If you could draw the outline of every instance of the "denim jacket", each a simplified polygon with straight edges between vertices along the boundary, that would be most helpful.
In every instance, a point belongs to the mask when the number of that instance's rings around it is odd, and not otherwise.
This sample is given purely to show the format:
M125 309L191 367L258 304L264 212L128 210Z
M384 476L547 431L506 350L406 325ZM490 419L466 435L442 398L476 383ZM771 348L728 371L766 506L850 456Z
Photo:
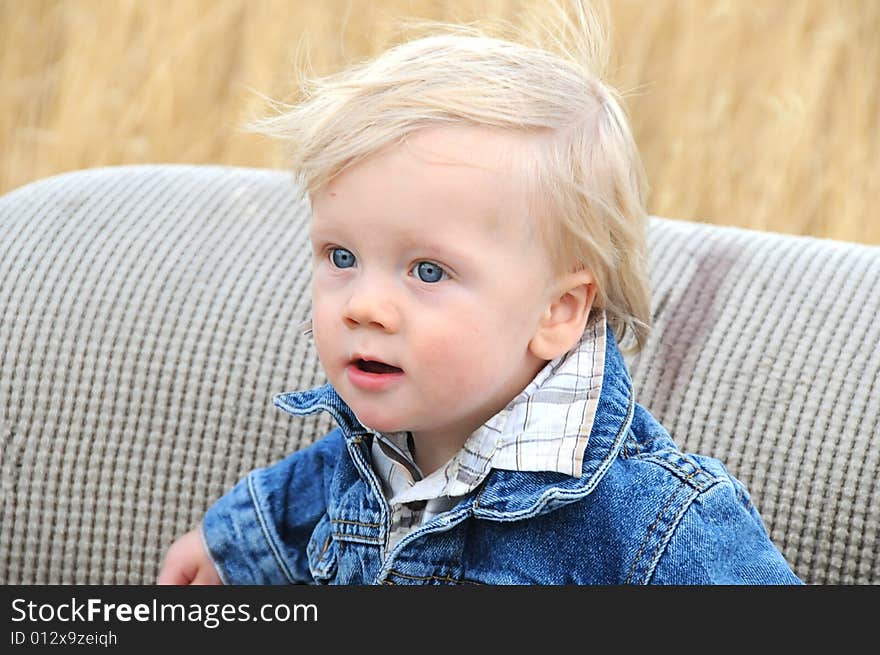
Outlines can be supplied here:
M609 326L607 332L604 377L580 477L553 472L492 470L481 485L454 506L417 528L388 551L389 508L370 462L371 435L330 385L277 396L276 405L295 416L329 411L339 427L323 438L270 467L254 470L208 510L202 524L202 536L222 580L228 584L792 584L801 583L771 540L744 486L716 459L681 452L664 429L648 411L635 402L630 378Z

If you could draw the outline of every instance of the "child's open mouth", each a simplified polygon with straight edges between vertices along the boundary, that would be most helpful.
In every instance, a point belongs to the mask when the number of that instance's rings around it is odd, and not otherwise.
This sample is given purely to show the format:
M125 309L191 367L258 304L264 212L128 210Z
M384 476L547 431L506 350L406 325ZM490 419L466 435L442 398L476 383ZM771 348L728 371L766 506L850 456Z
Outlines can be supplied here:
M403 377L403 369L383 362L359 358L353 360L345 369L350 382L357 388L368 391L376 391L384 389L393 384Z
M402 369L382 362L359 359L354 362L356 367L362 371L370 373L379 374L402 373Z

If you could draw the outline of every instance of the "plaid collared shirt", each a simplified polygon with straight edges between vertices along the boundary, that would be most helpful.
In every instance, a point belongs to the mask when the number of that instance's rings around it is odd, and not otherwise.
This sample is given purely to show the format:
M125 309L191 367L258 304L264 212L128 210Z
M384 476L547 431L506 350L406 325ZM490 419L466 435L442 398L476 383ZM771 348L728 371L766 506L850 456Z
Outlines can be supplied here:
M444 466L425 477L412 459L411 434L406 432L386 433L375 432L371 451L374 469L380 480L392 513L388 547L389 551L412 530L452 507L465 495L475 489L493 468L518 471L553 471L578 477L582 474L583 456L592 428L603 380L606 327L606 315L602 311L590 320L578 345L562 356L549 362L523 391L471 435L460 450Z

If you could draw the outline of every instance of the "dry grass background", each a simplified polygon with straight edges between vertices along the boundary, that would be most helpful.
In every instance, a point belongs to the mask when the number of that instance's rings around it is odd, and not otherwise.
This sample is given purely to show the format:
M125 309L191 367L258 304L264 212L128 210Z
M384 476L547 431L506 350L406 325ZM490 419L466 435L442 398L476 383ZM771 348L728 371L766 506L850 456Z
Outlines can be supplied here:
M613 64L611 82L628 93L627 103L651 181L650 212L671 217L880 244L880 165L880 0L611 0ZM279 145L242 131L240 125L266 109L255 90L280 99L291 97L292 68L298 40L307 34L314 66L320 73L377 51L395 38L396 19L424 18L468 21L483 17L505 18L517 25L534 2L507 0L153 0L0 0L0 193L47 175L78 168L138 162L187 162L283 167Z

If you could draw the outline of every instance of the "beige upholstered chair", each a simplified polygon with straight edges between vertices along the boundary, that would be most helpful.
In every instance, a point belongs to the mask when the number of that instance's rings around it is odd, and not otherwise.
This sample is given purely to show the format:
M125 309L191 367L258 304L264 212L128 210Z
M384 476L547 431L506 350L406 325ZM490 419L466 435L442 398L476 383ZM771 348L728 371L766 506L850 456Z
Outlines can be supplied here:
M307 206L297 201L292 179L284 172L237 168L158 165L87 170L43 180L0 197L0 573L0 583L151 583L171 538L196 524L206 507L249 469L275 460L331 429L327 418L296 421L273 408L272 395L323 382L313 348L297 327L308 314ZM657 219L651 225L655 329L649 346L631 365L638 400L651 410L685 449L718 456L748 487L776 542L800 576L811 583L880 583L880 345L880 248Z

